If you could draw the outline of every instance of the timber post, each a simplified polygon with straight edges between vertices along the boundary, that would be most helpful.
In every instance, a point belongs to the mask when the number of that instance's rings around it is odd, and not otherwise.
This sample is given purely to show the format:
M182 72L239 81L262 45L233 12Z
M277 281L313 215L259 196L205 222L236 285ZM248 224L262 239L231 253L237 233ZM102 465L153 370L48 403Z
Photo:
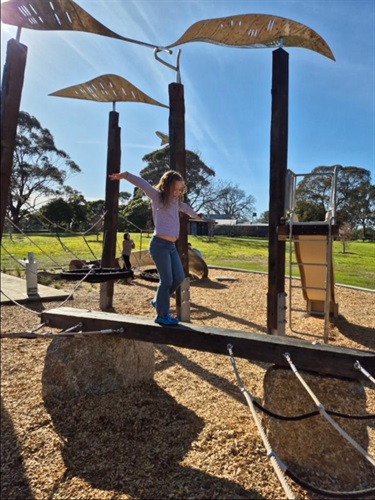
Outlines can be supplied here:
M270 148L269 230L268 284L267 303L267 326L268 334L279 335L285 335L285 242L278 239L277 227L285 223L284 216L285 204L285 190L287 167L288 137L288 53L280 48L273 51L272 84L271 133Z
M113 268L115 264L117 233L119 194L119 181L112 181L108 178L111 173L120 173L121 151L121 138L120 140L121 129L118 124L119 120L119 114L115 111L111 111L109 115L108 141L106 179L105 202L105 210L103 234L103 246L101 262L101 267L106 268ZM100 307L103 311L111 309L113 304L114 281L110 280L100 284Z
M9 191L12 168L15 143L22 92L27 56L27 47L14 39L10 39L7 45L7 52L3 75L1 102L1 241L3 234Z
M169 103L170 107L169 124L170 150L170 168L180 173L185 180L186 178L186 160L185 137L185 115L184 88L181 83L171 83L169 86ZM176 245L181 259L185 274L185 279L183 283L176 291L176 305L178 317L183 321L190 321L189 281L188 238L188 222L187 217L182 214L180 216L180 235Z

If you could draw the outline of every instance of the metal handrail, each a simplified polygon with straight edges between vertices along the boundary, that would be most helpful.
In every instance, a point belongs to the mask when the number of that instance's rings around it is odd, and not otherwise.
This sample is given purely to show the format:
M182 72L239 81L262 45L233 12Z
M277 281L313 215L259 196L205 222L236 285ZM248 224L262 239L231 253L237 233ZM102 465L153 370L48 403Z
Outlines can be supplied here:
M292 313L298 310L293 308L292 297L292 289L295 288L313 290L311 289L325 290L324 301L324 312L319 314L324 316L324 334L323 332L324 343L328 343L328 331L330 311L330 300L332 287L331 278L332 270L331 266L332 262L332 226L335 222L336 212L336 204L337 174L338 168L334 167L333 172L321 173L296 174L290 170L287 171L285 199L285 210L289 216L289 312L289 326L293 332ZM321 175L327 175L331 176L331 190L328 208L325 221L318 221L328 225L326 254L326 264L297 262L292 259L292 245L298 243L293 236L293 225L298 224L298 218L295 212L297 178L304 176L318 176ZM292 271L293 265L304 266L325 266L325 287L305 287L292 285ZM306 241L317 242L322 240L311 239Z

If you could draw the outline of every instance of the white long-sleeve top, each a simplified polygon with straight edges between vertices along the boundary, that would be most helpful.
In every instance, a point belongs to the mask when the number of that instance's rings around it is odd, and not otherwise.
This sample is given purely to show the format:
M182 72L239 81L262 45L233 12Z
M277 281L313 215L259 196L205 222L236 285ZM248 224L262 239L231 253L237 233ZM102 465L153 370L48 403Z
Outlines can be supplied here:
M160 235L164 235L178 238L180 228L179 213L180 211L188 215L193 218L201 218L188 204L176 199L171 200L166 206L162 204L160 192L152 186L144 179L127 171L125 179L143 191L151 201L153 219L155 228L153 233L155 236Z

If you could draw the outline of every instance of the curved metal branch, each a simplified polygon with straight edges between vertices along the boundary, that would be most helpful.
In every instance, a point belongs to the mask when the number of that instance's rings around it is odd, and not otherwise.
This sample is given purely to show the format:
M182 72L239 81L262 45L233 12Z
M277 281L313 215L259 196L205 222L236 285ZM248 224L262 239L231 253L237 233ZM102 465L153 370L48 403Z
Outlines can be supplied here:
M159 57L158 54L160 52L166 52L170 54L174 53L171 50L162 48L155 48L154 51L154 56L156 60L157 60L166 66L176 71L176 81L177 83L181 83L180 69L180 61L181 49L178 49L176 60L176 66L172 66L174 65L168 63Z

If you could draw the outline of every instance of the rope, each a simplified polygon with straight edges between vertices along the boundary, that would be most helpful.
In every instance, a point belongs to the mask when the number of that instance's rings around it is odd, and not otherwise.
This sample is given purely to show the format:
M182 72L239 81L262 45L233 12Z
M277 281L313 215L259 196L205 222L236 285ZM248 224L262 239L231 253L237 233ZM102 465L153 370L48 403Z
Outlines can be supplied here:
M105 211L95 223L87 230L83 233L81 234L84 235L85 235L92 231L92 229L102 221L107 213L107 210L105 210Z
M232 348L234 347L229 344L227 348L229 352L231 361L239 387L245 398L251 411L254 420L262 439L264 445L266 449L268 458L269 458L279 480L288 499L295 499L294 495L289 486L283 474L286 470L286 466L272 449L265 432L257 416L253 403L253 399L244 387L238 372L233 354Z
M267 454L270 458L271 455L283 469L283 471L290 479L303 488L308 491L316 493L327 497L348 499L349 498L363 498L375 494L375 488L370 488L365 490L338 492L319 488L312 485L299 478L296 474L291 471L271 449ZM233 354L231 345L227 346L229 352L231 361L240 390L244 394L247 401L254 416L255 412L251 403L253 402L255 407L255 402L253 396L250 395L248 391L244 388L238 372ZM262 439L264 432L262 428ZM258 427L258 420L256 420L257 425Z
M81 235L89 249L95 260L98 260L97 256L93 252L91 248L86 240L85 235L89 233L93 228L101 222L106 215L107 211L105 211L95 223L86 231L82 233L80 232L73 231L58 224L52 221L43 214L38 210L33 207L25 200L19 197L28 207L29 209L33 210L34 215L37 214L36 217L43 225L43 218L48 224L53 225L56 229L55 233L58 240L64 251L70 252L74 257L82 262L84 262L71 251L62 241L57 231L57 227L68 233L76 235Z
M354 364L354 368L361 371L363 375L365 375L371 382L375 383L375 378L368 372L363 368L358 360L356 360L356 362Z
M84 234L82 234L83 239L89 250L93 256L95 260L99 260L93 251L88 243Z
M307 490L312 492L317 493L326 497L341 498L347 499L362 498L375 494L375 488L371 488L364 490L351 491L341 492L337 492L329 490L320 489L302 480L289 469L285 470L285 474L297 484Z
M85 263L85 261L79 257L70 249L64 244L63 244L57 231L57 229L55 232L56 236L62 247L64 251L67 251L72 254L75 258L76 259L83 263Z
M328 414L321 403L298 372L290 357L289 353L285 353L284 356L287 360L293 372L311 397L316 405L320 413L339 433L342 437L346 440L361 454L373 465L375 466L375 459L363 448L346 433Z
M93 270L95 269L91 268L89 270L83 277L76 285L73 289L71 293L69 295L58 307L62 307L72 296L82 283L87 277L87 276L95 271Z
M72 296L89 274L94 272L94 268L92 268L88 270L88 271L76 285L68 296L58 307L62 307ZM41 314L26 307L21 304L7 295L4 291L0 289L0 292L9 300L16 305L24 309L29 312L39 315Z
M31 330L26 330L26 333L30 334L34 334L36 331L40 329L46 325L46 323L41 323L35 328ZM4 336L13 336L13 333L3 334L0 333L0 337ZM24 331L23 333L25 333Z
M2 293L5 297L16 305L26 310L27 311L40 316L40 313L39 313L24 306L15 300L10 297L1 289L0 288L1 295Z
M54 263L57 267L62 269L61 265L56 261L49 255L36 243L25 233L10 220L8 216L7 219L7 220L22 234L28 239L30 240L32 244L33 244Z
M261 411L269 416L280 420L291 421L296 421L306 419L320 414L318 410L308 413L300 415L294 416L285 416L277 414L265 408L253 398L253 402L256 407ZM375 419L375 414L365 415L351 415L345 414L330 410L325 410L328 414L343 418L349 419L364 420Z
M21 264L23 267L27 267L26 266L25 262L17 260L4 246L1 242L1 246L3 249L10 257L12 259L17 263L17 265Z
M64 251L69 251L68 247L63 243L58 233L57 228L54 231L54 232L61 246Z
M42 218L49 223L47 224L54 225L59 228L72 234L82 235L83 234L87 234L97 225L102 221L105 216L107 212L106 210L95 223L87 230L83 233L70 230L72 229L67 228L55 223L34 207L33 207L25 200L21 198L23 197L19 197L30 209L37 213L40 217L37 216L38 220L42 223L41 218Z
M82 233L82 236L85 242L89 249L95 260L99 260L92 250L86 239L85 235L92 231L94 227L100 223L104 218L107 213L107 209L102 215L86 232Z
M4 333L0 333L0 338L13 338L34 339L39 338L48 339L60 337L80 337L90 335L101 334L105 334L124 333L124 328L114 329L106 329L94 331L90 331L82 332L83 331L75 332L70 330L77 328L77 325L69 329L56 333L50 332L52 331L41 334L38 334L34 332L30 331L20 332Z
M47 222L51 225L61 229L65 230L67 229L59 225L52 221L48 218L42 213L30 204L27 200L20 196L18 196L18 199L22 201L27 207L33 211L33 215L35 215L38 220L43 224L42 219Z

